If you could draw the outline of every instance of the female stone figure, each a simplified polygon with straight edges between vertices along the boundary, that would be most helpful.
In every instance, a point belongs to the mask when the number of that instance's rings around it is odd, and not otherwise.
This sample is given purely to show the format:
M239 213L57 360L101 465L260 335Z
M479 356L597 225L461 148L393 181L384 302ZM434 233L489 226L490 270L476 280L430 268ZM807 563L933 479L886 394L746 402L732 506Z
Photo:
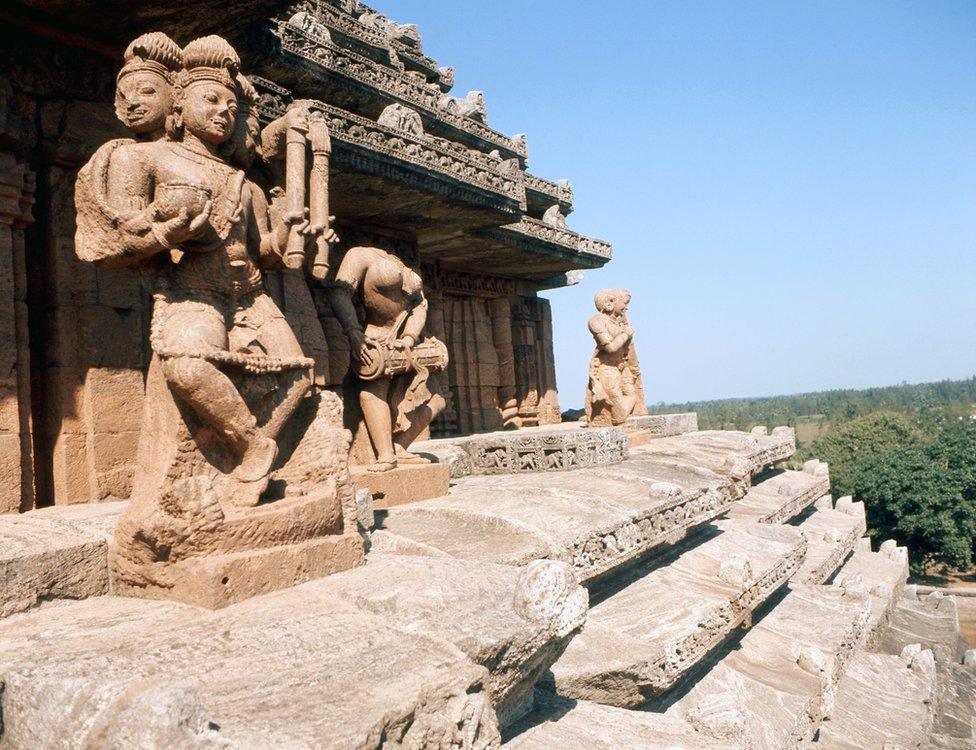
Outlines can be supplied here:
M594 300L598 313L590 318L588 327L596 342L596 348L590 362L589 377L585 401L586 418L590 426L616 426L624 423L627 418L642 408L643 390L638 362L633 344L633 329L625 317L630 300L630 293L626 290L604 290L596 293Z
M280 227L262 233L267 220L266 202L254 185L222 156L221 149L235 134L238 112L238 56L225 40L212 36L192 41L183 51L184 68L179 74L165 139L117 146L109 158L105 178L107 202L119 215L111 245L84 234L79 226L77 249L81 258L99 260L105 265L130 265L164 257L154 297L151 344L171 391L230 448L234 479L249 485L238 494L240 501L253 505L264 488L277 451L275 437L309 388L308 363L282 314L263 290L259 264L280 257L280 240L288 234L288 222L300 221L302 217L283 217ZM255 373L282 373L283 384L261 426L226 368Z
M352 380L376 460L366 468L375 472L389 471L401 463L427 463L426 459L407 450L410 445L445 406L444 398L428 388L428 372L445 369L447 362L447 351L443 344L431 337L421 343L428 307L419 275L390 253L375 247L354 247L347 252L340 265L329 297L334 311L349 339L353 373ZM364 312L364 321L358 317L355 301L359 302Z

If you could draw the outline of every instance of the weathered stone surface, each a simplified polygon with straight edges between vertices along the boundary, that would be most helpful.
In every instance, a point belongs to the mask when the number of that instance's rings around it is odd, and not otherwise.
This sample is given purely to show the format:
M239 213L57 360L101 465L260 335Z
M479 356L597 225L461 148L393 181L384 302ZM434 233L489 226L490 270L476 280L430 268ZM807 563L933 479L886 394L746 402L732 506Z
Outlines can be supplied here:
M871 551L869 539L864 547L856 549L834 578L832 585L867 593L871 599L871 608L866 645L873 646L881 636L888 623L891 613L902 594L909 573L908 558L905 548L899 547L891 540L882 544L877 552Z
M913 643L920 643L922 647L931 650L939 664L961 663L967 647L965 639L960 635L958 612L955 597L936 592L923 596L914 596L907 590L898 600L893 610L887 627L880 641L879 650L893 654L900 653L902 648Z
M372 494L374 508L381 509L412 502L447 495L449 490L451 474L449 465L438 463L427 463L423 464L403 465L384 472L372 472L358 468L351 470L351 478L355 491L366 490Z
M854 549L860 539L866 532L866 521L863 503L845 503L843 498L837 502L836 509L828 507L828 502L797 519L797 524L809 544L806 559L794 579L799 583L821 584L828 580L838 569Z
M823 586L801 586L795 588L735 644L718 661L690 690L667 708L665 715L687 721L699 731L725 743L727 747L776 750L812 739L823 718L831 713L834 693L845 663L863 638L870 605L866 595Z
M632 432L649 433L653 438L668 437L698 431L698 421L697 414L693 412L684 413L653 415L629 416L623 426L625 431Z
M212 612L177 604L105 597L53 605L0 622L0 680L3 684L4 743L14 747L82 748L132 745L123 740L137 735L142 746L375 748L395 744L405 747L495 748L499 741L496 715L483 688L488 674L448 642L389 626L380 618L308 588L299 587Z
M937 696L935 702L935 719L929 739L929 747L933 750L953 750L966 747L976 747L976 671L972 664L948 664L937 667Z
M748 622L752 613L799 568L806 546L801 534L793 528L727 521L708 526L702 534L708 541L697 538L660 561L652 572L635 570L615 579L613 594L593 608L583 632L575 638L552 670L552 683L559 696L633 708L673 687L677 681L742 624Z
M569 700L539 692L536 699L536 710L511 730L513 736L502 746L514 750L547 750L577 748L591 750L650 750L658 748L673 750L725 750L728 745L696 731L687 723L670 717L629 710L583 701Z
M937 682L932 652L915 647L898 656L864 653L858 653L846 664L844 675L838 685L834 707L828 720L821 725L817 742L810 743L808 747L826 750L858 750L862 748L911 748L924 746L933 725L933 709Z
M653 461L658 477L639 480L622 475L614 479L600 473L609 469L515 476L469 477L460 481L448 497L392 508L378 516L373 541L377 548L407 550L395 537L462 558L520 565L533 559L546 558L569 561L582 581L598 577L662 544L677 542L690 528L715 518L730 502L727 485L710 473L698 474L684 465Z
M802 471L782 470L765 477L750 489L743 498L734 503L729 513L730 518L750 519L769 524L784 523L800 513L815 501L829 492L829 477L826 473L822 474L813 473L819 467L811 466L811 471Z
M116 502L81 506L68 506L36 510L20 515L0 515L0 618L28 609L45 600L62 598L77 599L105 594L109 588L108 547L117 519L126 503Z
M372 553L366 566L314 582L304 589L346 601L382 619L388 625L446 640L490 672L484 688L503 725L527 711L535 681L562 652L572 636L583 624L587 610L587 594L567 564L540 560L522 569L446 558L432 559Z
M644 446L635 447L632 452L634 457L676 458L711 470L732 480L736 499L743 497L750 487L752 475L759 473L769 466L790 456L795 452L795 439L792 429L778 426L771 435L726 431L703 431L655 440Z

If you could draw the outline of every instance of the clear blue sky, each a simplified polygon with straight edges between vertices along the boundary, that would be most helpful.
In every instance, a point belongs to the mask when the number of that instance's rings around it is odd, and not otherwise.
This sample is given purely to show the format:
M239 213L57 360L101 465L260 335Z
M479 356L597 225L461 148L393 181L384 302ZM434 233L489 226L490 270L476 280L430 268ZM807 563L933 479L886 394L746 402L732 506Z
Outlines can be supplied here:
M632 313L649 402L752 396L963 377L976 373L976 1L822 0L621 2L375 0L378 7L400 23L419 23L426 53L457 70L454 94L485 90L490 125L505 133L527 132L531 171L548 178L571 178L577 202L569 227L612 241L616 256L603 270L590 271L581 285L551 293L558 381L563 409L581 405L591 343L585 328L595 289L624 286L633 290Z

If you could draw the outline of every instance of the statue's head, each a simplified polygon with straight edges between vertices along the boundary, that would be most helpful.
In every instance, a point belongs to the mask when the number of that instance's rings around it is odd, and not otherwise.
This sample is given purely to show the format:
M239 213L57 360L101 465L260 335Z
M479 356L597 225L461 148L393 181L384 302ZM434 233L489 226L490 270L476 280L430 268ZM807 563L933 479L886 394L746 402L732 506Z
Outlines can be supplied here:
M212 35L194 40L183 49L184 67L180 77L180 85L174 108L176 116L170 129L172 136L181 137L184 130L210 146L217 146L226 142L234 136L238 113L238 78L240 61L236 52L227 41L220 37Z
M137 135L149 135L162 132L173 107L174 99L174 81L183 64L182 49L171 39L161 32L152 32L139 37L129 44L124 54L124 64L117 77L115 103L116 115L125 126Z
M225 146L228 158L237 165L246 170L251 167L254 161L260 154L260 136L261 130L257 107L258 97L257 91L247 78L239 73L236 80L238 106L236 123L233 137Z
M603 290L596 293L594 299L596 309L600 312L611 315L623 315L627 310L631 298L630 291L623 289L612 289L608 290Z

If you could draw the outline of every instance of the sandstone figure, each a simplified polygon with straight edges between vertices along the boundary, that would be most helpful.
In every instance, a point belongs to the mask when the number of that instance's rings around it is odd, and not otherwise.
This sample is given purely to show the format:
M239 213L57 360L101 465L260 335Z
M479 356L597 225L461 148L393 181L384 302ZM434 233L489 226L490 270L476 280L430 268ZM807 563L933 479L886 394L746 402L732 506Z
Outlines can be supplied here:
M423 337L428 307L421 278L393 254L375 247L354 247L347 252L340 265L330 295L332 306L349 340L351 352L352 381L376 459L369 469L378 472L394 469L399 463L425 463L426 459L409 452L408 448L444 407L445 400L429 387L428 374L446 369L448 355L445 345L434 337ZM357 315L356 302L362 306L364 321Z
M309 398L312 364L278 306L264 290L261 267L281 266L286 248L335 239L323 224L310 229L306 210L286 204L270 207L262 189L239 168L253 161L259 136L253 91L240 74L238 55L224 39L212 36L191 41L184 49L168 95L150 96L148 85L140 89L145 105L119 107L141 131L142 141L117 141L99 150L80 173L75 195L79 214L76 254L103 267L138 266L156 275L150 341L153 355L147 379L137 475L130 504L117 527L111 562L121 590L176 590L175 597L215 605L356 563L361 557L361 540L330 550L346 559L327 559L317 538L347 531L341 492L349 490L345 466L349 439L341 428L341 407L332 393ZM283 439L289 452L277 465L279 503L250 518L245 512L265 496ZM224 565L247 567L246 575L217 575L220 565L194 562L208 555L225 555ZM317 572L295 557L297 541L317 544ZM303 402L308 405L288 436L282 434ZM246 563L240 553L262 547L256 562ZM155 127L168 100L163 138ZM287 498L309 498L303 510L287 502ZM119 79L120 101L134 98L121 87L129 73ZM134 49L165 49L159 34L155 44ZM298 110L288 120L302 123L307 114Z
M629 291L622 290L604 290L596 293L594 300L598 313L590 318L588 327L596 342L596 348L590 362L585 404L587 423L592 426L614 426L623 424L629 416L646 413L641 373L633 341L634 332L625 315L631 298Z

